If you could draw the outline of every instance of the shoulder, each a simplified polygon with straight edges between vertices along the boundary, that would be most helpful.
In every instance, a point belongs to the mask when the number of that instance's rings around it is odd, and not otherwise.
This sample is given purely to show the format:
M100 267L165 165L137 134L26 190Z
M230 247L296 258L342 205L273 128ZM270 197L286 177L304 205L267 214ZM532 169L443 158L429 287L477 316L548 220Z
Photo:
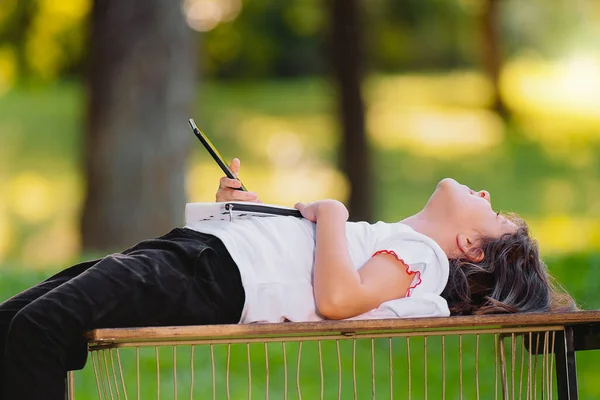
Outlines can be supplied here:
M377 223L373 225L375 233L375 245L377 250L386 250L393 251L407 263L425 262L426 263L433 259L436 255L436 251L439 246L432 240L426 236L418 233L408 226L400 223L392 224Z
M380 227L381 234L377 236L374 254L385 252L392 254L409 267L411 271L417 273L422 282L414 288L413 293L425 292L438 294L442 292L446 284L448 278L449 266L447 256L436 242L430 238L415 231L406 225L399 223Z

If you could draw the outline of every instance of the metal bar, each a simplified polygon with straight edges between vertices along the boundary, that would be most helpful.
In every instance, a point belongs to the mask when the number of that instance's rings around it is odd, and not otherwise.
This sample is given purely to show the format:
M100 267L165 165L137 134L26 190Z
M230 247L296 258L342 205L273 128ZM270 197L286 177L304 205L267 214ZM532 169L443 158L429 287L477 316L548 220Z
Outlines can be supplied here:
M269 364L268 347L268 343L264 343L265 355L265 361L266 379L265 388L266 390L265 395L265 399L268 400L269 398ZM320 347L320 342L319 345Z
M553 381L554 365L554 361L555 357L550 356L550 378L551 376L550 383L550 399L554 398L553 397L553 387L552 383ZM556 338L556 332L552 332L552 348L551 350L552 354L556 354L555 340Z
M375 354L374 343L374 339L371 339L371 365L372 385L372 399L375 400L376 394L375 373Z
M427 379L428 375L427 370L427 336L424 336L423 346L424 368L424 396L425 400L427 400L428 396L428 389L427 391L428 384Z
M110 350L105 350L101 353L103 354L105 371L106 373L106 380L108 384L109 391L111 398L111 399L115 399L113 394L111 381L107 357L106 352Z
M300 379L301 359L302 347L303 341L299 342L298 352L297 361L296 382L297 391L298 399L300 400L302 399L300 383Z
M91 356L93 367L94 373L96 380L98 394L98 398L99 400L103 400L104 398L102 395L101 388L98 371L96 364L96 360L95 357L97 354L97 352L92 352Z
M159 353L158 346L155 346L156 367L157 376L156 380L157 384L157 399L160 399L160 372Z
M499 345L498 340L498 336L496 333L494 336L494 343L495 363L495 374L494 395L494 399L497 400L498 396L498 347Z
M111 369L112 369L115 386L115 390L117 394L117 399L121 399L118 381L115 366L113 354L113 349L110 349L109 352L111 364Z
M67 374L68 385L67 388L67 399L70 400L75 400L75 392L74 375L74 371L68 371Z
M521 400L522 396L523 378L523 373L525 366L524 362L525 358L524 359L525 353L525 345L524 343L525 339L524 335L520 335L521 339L521 363L519 385L519 400Z
M504 337L501 335L499 338L499 343L500 367L501 371L502 389L502 395L503 399L508 399L508 385L506 373L506 363L505 354Z
M214 347L211 343L210 347L211 363L211 368L212 376L211 374L212 380L212 399L215 400L216 398L216 391L215 370L215 366L214 351Z
M338 365L338 400L341 400L342 388L342 377L341 358L339 340L336 340L337 357Z
M516 340L515 335L513 332L511 335L511 380L512 400L515 400L515 375L516 355Z
M393 400L393 355L392 338L390 337L388 338L389 352L389 367L390 387L390 400Z
M446 391L446 370L445 349L445 336L441 336L442 357L442 400L445 400L446 396L445 397Z
M536 400L537 398L537 376L538 366L537 368L538 359L539 339L539 334L540 333L536 334L536 341L534 361L533 378L533 399Z
M137 394L137 400L141 400L140 387L140 348L136 346L136 374Z
M108 390L111 387L109 386L110 382L107 372L105 359L104 355L104 351L99 351L98 353L97 351L98 362L102 372L101 379L102 379L102 383L105 394L105 398L108 399L108 395L110 395L110 398L113 399L112 393Z
M528 351L528 371L527 400L529 400L533 398L532 387L533 389L532 375L533 371L532 370L532 351ZM532 332L529 332L529 344L531 347L532 343Z
M478 400L480 399L479 380L479 352L480 338L480 334L476 335L476 357L475 361L476 391L476 399Z
M548 333L547 331L544 335L544 341L543 364L543 385L542 389L543 389L542 399L546 398L549 392L548 387L548 344L549 340Z
M190 364L190 371L191 369L190 376L191 374L190 380L191 378L190 387L190 400L193 400L194 387L195 383L195 372L194 361L195 345L191 345Z
M251 374L252 376L251 367L251 361L250 344L246 344L247 352L248 374L248 399L251 400L252 394L252 385Z
M412 399L411 392L412 387L411 370L411 364L410 359L411 361L410 348L410 338L406 337L407 357L407 362L408 382L408 399Z
M459 396L460 400L462 400L463 396L463 356L462 339L462 335L459 335Z
M92 357L96 356L95 357L97 363L98 371L98 377L99 383L101 387L102 396L98 396L100 400L104 400L108 399L107 389L106 388L103 375L104 375L102 361L101 363L100 353L99 351L95 351L93 352L92 353Z
M572 327L565 327L564 332L557 332L557 339L555 355L556 359L556 366L557 384L558 398L561 400L578 400L578 393L576 371L576 365L574 345L574 336Z
M318 341L318 348L319 360L320 380L320 399L323 400L324 398L324 375L323 371L322 350L322 346L321 341Z
M356 339L353 339L353 346L352 363L352 367L353 387L353 396L354 400L357 400L357 390L356 369Z
M177 374L177 345L173 346L173 370L174 390L174 399L177 400L178 396Z
M541 367L540 380L541 400L544 400L545 392L545 372L546 374L545 367L546 358L545 355L545 343L542 342L538 348L541 347ZM539 360L540 356L539 352L537 357ZM538 334L539 338L540 334Z
M228 344L227 349L227 353L226 374L226 390L227 400L230 400L230 371L231 351L231 344Z
M282 342L283 356L284 376L284 400L287 400L288 390L288 380L287 361L286 346L286 342Z
M117 358L119 369L121 379L122 389L123 387L123 392L125 399L126 400L128 400L128 398L125 384L122 365L121 361L119 349L116 349Z

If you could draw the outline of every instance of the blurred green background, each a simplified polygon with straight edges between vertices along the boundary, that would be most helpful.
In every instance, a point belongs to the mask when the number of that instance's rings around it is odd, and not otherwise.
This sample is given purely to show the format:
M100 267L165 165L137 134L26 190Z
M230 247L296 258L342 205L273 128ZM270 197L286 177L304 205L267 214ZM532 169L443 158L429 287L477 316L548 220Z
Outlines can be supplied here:
M355 26L365 50L357 61L365 71L362 87L368 150L371 155L372 220L396 220L420 210L440 178L450 176L472 187L490 191L494 208L519 213L529 222L551 271L584 308L599 308L600 254L600 44L600 3L592 0L528 0L365 0L358 5L363 24ZM195 30L196 74L198 81L192 115L227 159L238 157L242 160L241 179L266 202L284 204L330 197L348 201L352 182L339 163L339 149L344 133L339 127L337 108L340 92L332 76L328 32L332 17L320 0L186 0L181 7L187 24ZM0 301L54 272L91 255L82 249L80 223L87 181L83 171L87 89L85 77L90 65L88 33L93 11L92 0L3 0L0 6L0 276ZM191 142L185 181L188 201L213 201L221 172L197 142ZM593 381L594 352L580 357L580 384L583 399L600 397L600 385ZM489 36L484 19L491 16L496 35ZM185 128L176 134L192 135Z

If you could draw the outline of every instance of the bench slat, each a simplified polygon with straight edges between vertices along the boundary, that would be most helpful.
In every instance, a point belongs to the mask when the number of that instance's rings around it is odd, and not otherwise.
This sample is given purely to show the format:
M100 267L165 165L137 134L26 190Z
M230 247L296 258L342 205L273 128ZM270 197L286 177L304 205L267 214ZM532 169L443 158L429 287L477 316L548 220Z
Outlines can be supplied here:
M600 324L600 311L580 311L567 313L528 313L493 315L403 319L371 320L351 320L308 322L266 323L218 325L162 327L125 328L109 329L96 329L85 334L91 343L118 343L145 340L167 341L172 340L188 340L206 338L246 337L251 336L256 337L328 333L347 333L377 331L412 331L477 327L515 327L557 325Z

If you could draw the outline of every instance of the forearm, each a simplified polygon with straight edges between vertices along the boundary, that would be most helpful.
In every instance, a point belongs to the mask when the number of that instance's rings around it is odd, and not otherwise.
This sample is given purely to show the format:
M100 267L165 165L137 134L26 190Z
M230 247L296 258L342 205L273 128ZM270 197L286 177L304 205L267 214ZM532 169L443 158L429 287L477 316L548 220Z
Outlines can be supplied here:
M345 318L347 313L352 314L363 310L355 311L356 305L352 303L361 287L361 279L350 258L346 236L346 218L343 214L333 209L326 213L320 213L316 226L316 243L314 273L314 285L315 299L320 312L325 316L332 319Z

